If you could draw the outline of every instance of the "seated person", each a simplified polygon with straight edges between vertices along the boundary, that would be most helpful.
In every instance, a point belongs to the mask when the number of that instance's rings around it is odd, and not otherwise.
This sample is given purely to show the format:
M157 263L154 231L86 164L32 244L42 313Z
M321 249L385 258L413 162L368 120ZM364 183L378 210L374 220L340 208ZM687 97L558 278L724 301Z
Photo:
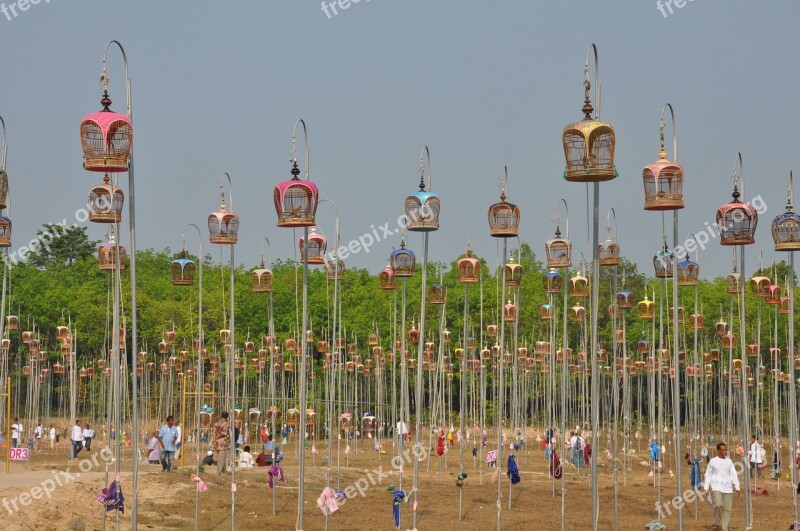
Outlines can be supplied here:
M260 453L256 462L258 466L265 466L273 464L273 451L276 457L276 461L279 461L280 448L272 439L268 434L267 438L267 442L264 443L262 452Z
M202 459L202 464L208 466L212 466L216 465L216 461L214 461L213 456L213 451L208 451L206 456Z
M250 446L245 446L243 451L239 457L239 468L251 468L255 466L254 458L250 452Z

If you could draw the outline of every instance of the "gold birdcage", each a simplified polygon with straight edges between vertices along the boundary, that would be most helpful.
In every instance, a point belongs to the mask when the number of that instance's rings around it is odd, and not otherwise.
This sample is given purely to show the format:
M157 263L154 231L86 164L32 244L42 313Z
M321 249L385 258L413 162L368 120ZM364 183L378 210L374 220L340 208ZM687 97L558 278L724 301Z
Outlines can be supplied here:
M569 280L570 287L570 292L571 296L578 298L584 298L588 296L588 279L581 274L582 273L578 273Z
M504 266L505 284L508 287L519 287L521 284L521 279L523 271L523 266L517 262L513 255L512 255Z
M756 275L750 279L749 284L752 294L757 297L766 297L769 293L769 289L771 285L771 281L768 277L764 276L760 273Z

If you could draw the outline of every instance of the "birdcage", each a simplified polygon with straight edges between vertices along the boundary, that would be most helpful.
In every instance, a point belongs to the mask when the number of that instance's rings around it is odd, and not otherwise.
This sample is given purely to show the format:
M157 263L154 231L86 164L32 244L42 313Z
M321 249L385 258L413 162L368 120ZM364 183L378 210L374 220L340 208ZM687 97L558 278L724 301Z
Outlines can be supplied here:
M93 222L100 223L118 223L122 221L122 212L124 201L124 192L119 188L111 184L109 175L105 174L102 184L92 188L89 193L88 208L89 208L88 219Z
M407 225L406 226L407 230L417 232L428 232L438 230L439 226L440 204L440 199L432 191L426 191L425 178L423 165L419 186L419 191L413 193L406 198L404 205ZM427 146L424 153L428 153Z
M765 304L777 306L781 304L782 293L782 289L779 285L771 284L768 288L765 297Z
M215 244L236 244L238 240L239 220L239 216L233 212L228 211L223 197L218 211L211 213L208 217L208 226L210 243Z
M788 296L785 296L781 297L779 313L783 315L788 315L790 312L790 306L791 302L789 297Z
M379 279L380 289L386 291L391 291L396 289L397 285L397 278L393 269L392 268L390 263L387 263L387 265L378 275Z
M8 315L5 319L5 326L7 330L17 330L19 327L19 320L18 316L14 315Z
M569 280L570 287L570 292L571 296L578 298L584 298L588 296L588 279L581 274L582 273L578 273Z
M793 212L792 197L791 189L790 189L787 203L786 212L774 218L771 226L771 230L775 245L775 251L793 251L800 250L800 215Z
M598 258L600 266L615 266L620 264L621 258L621 252L619 244L611 236L610 228L608 228L606 232L606 237L604 241L598 245Z
M542 276L544 292L547 294L551 294L558 293L562 290L563 286L563 278L560 273L552 269Z
M678 263L678 286L695 286L698 284L699 274L699 265L695 262L687 259Z
M651 351L651 344L649 340L645 339L642 339L637 342L637 347L638 353L643 354L649 354Z
M291 174L293 179L281 182L274 188L274 201L278 220L277 227L309 227L315 225L315 217L318 204L318 190L315 184L308 180L299 180L300 171L295 158L292 162Z
M583 322L586 317L586 312L585 307L581 306L572 306L568 311L568 316L570 321L577 322Z
M32 339L35 339L35 333L32 331L23 331L21 337L22 343L26 345L30 343Z
M744 203L739 200L740 196L738 184L734 184L734 189L732 195L732 201L720 207L716 214L716 222L720 232L720 243L727 246L736 245L747 245L755 243L755 236L758 218L758 214L755 208L749 203Z
M519 287L521 284L521 279L523 271L523 266L517 262L513 255L504 266L505 284L508 287Z
M643 172L643 178L645 201L644 209L650 211L676 210L684 208L683 189L684 169L681 164L667 160L667 154L663 146L663 128L662 131L662 145L659 155L659 160L644 167Z
M699 330L704 328L705 321L705 317L701 314L694 313L690 317L690 324L692 329Z
M466 256L458 260L457 267L459 282L463 284L473 284L478 282L480 271L480 263L478 259L474 258L471 249L468 247L466 251Z
M554 305L550 304L544 304L539 307L539 315L540 319L545 320L551 320L555 318L555 309Z
M252 270L251 274L252 286L252 291L258 293L270 293L273 289L273 274L271 270L264 267L264 262L262 261L259 268Z
M722 347L725 349L730 349L735 348L736 336L729 332L727 332L721 337L722 343Z
M635 301L633 293L630 291L624 289L616 293L616 303L618 307L622 310L631 309Z
M673 263L675 259L673 252L669 250L665 243L663 250L655 254L653 260L655 275L658 278L673 278Z
M415 267L415 256L414 252L406 248L404 238L401 242L401 248L393 251L390 256L390 263L395 276L401 278L410 277L413 275Z
M310 265L321 265L325 263L325 255L327 248L327 240L325 236L316 233L316 227L311 227L307 245L304 236L301 236L299 241L300 255L300 264L305 263L306 259L306 246L308 256L307 263Z
M517 316L517 306L509 301L503 306L503 318L505 322L511 323L516 322Z
M445 304L446 300L446 295L447 291L445 286L441 284L432 284L428 289L428 298L430 303L434 305L440 305Z
M173 330L168 330L163 333L163 339L170 345L174 344L176 342L177 336L176 332Z
M464 349L460 347L457 347L454 351L454 355L455 359L459 360L463 359L464 355Z
M609 319L615 319L620 320L622 317L622 313L621 309L616 303L609 305L608 309L608 313Z
M88 171L117 173L128 171L133 132L131 120L126 116L110 111L111 100L107 94L107 84L101 102L103 110L90 114L83 118L80 127L80 132L84 161L84 168Z
M545 246L547 263L546 266L551 269L567 268L572 266L571 255L572 245L570 241L561 237L560 229L557 226L554 238L546 242Z
M759 273L750 279L749 284L752 294L757 297L766 297L769 293L769 289L771 285L771 282L769 278Z
M615 135L613 127L609 124L593 117L594 109L591 103L590 95L591 85L589 78L589 59L587 55L584 84L585 94L584 103L582 110L584 116L581 121L567 125L563 132L562 139L566 162L566 167L563 175L566 180L572 182L599 182L611 180L618 176L614 165ZM595 70L596 99L599 99L599 83L597 69ZM597 53L596 46L591 45L595 52L595 64L597 64Z
M757 358L760 350L759 345L754 343L753 343L747 345L747 356L750 358Z
M6 216L0 215L0 248L6 248L11 246L12 228L12 223L10 219Z
M684 307L677 307L677 324L684 324L685 318L685 311ZM675 307L670 307L669 311L670 321L675 325Z
M333 260L326 262L325 267L326 275L328 280L333 281L342 281L346 269L344 261L340 259L334 258Z
M719 349L711 349L709 352L711 361L720 361L721 357L721 354Z
M121 270L125 268L126 250L122 244L118 246L114 239L113 232L107 241L99 245L97 253L99 268L105 271L115 271L117 262L117 250L119 253L119 269ZM0 220L0 235L2 232L2 220Z
M172 284L178 286L190 286L194 284L194 278L196 266L194 261L188 259L186 251L182 251L180 258L172 261L170 267Z
M734 271L726 277L726 292L730 294L738 294L741 290L741 276L738 272Z
M506 201L507 197L505 185L501 191L500 202L491 205L488 211L488 220L490 228L490 236L495 237L509 238L517 236L520 220L520 209L515 205Z
M411 327L408 331L408 337L409 341L413 344L418 344L419 342L420 331L417 329L414 322L412 320L412 324Z

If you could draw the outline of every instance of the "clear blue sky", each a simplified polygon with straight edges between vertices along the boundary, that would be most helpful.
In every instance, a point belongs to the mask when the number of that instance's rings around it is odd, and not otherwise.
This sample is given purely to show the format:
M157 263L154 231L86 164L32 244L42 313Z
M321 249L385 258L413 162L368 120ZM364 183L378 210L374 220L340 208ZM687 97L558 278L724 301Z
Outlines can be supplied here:
M800 170L797 126L782 129L797 102L800 5L796 1L693 0L664 18L654 0L576 1L362 0L328 19L317 0L131 2L119 0L43 0L10 20L0 13L1 114L7 122L15 249L29 240L43 222L72 219L101 175L82 171L78 128L81 117L99 109L101 57L106 41L116 37L127 49L133 81L138 240L139 248L179 248L182 227L192 221L205 229L207 214L217 208L220 176L226 170L233 176L235 205L242 222L236 262L256 266L262 235L271 237L274 257L293 257L292 230L276 228L272 189L288 177L291 128L299 116L309 122L312 181L340 208L343 243L389 221L393 229L406 195L416 190L420 149L427 144L432 154L433 189L442 199L441 229L431 238L431 260L451 260L463 251L468 230L476 253L495 264L496 243L488 234L486 210L498 198L498 177L507 163L510 176L510 198L522 208L521 238L540 255L554 228L550 220L562 197L569 201L574 248L588 255L585 186L565 182L561 131L566 124L581 118L583 61L590 42L599 46L603 94L602 117L616 127L618 180L602 185L601 215L615 207L623 253L650 274L652 254L660 248L661 215L643 211L642 166L657 159L659 115L664 102L672 102L677 112L681 162L687 167L686 207L681 213L681 240L713 221L716 208L730 199L732 167L737 150L743 153L748 197L760 194L768 206L747 262L751 273L763 249L765 263L777 258L768 229L771 218L783 211L788 170ZM713 242L699 257L704 277L728 273L731 253ZM398 235L346 260L377 273ZM114 51L109 67L115 111L125 110L121 59ZM320 230L333 239L333 210L324 203L318 212ZM105 227L90 224L90 234L100 240ZM412 234L408 246L419 250L422 238Z

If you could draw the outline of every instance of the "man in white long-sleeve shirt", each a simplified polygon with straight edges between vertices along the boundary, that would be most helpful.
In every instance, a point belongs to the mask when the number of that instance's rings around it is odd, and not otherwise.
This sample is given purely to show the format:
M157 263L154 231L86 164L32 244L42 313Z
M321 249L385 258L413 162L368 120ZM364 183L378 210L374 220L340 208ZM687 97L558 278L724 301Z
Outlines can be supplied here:
M712 499L714 508L715 523L713 527L714 531L727 531L732 511L732 505L733 487L735 487L737 495L741 494L738 476L733 461L727 457L728 448L726 443L721 442L716 445L718 455L709 461L705 474L704 489L707 493L711 486Z

